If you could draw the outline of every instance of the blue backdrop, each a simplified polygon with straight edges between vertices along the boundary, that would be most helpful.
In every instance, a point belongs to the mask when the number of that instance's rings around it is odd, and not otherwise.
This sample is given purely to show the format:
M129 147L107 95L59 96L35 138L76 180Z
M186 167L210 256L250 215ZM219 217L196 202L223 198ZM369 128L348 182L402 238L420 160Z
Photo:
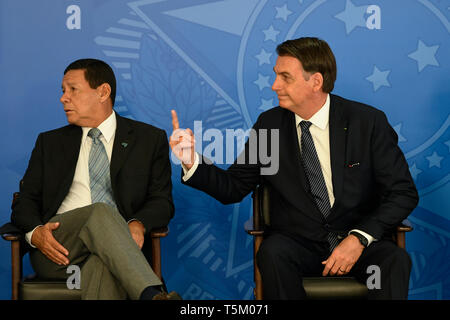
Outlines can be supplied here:
M104 0L45 0L33 1L1 0L0 5L0 106L4 119L0 128L0 209L0 224L9 221L11 197L25 171L32 148L39 132L66 125L66 120L60 101L62 72L71 61L84 57L100 58L113 66L118 80L118 91L115 109L119 114L161 127L171 134L170 108L177 109L181 126L193 128L194 119L203 121L203 129L249 128L261 112L277 105L277 99L270 87L274 79L275 47L284 40L304 36L319 36L329 43L337 58L338 76L334 93L378 107L384 111L399 137L399 144L405 154L420 195L420 204L409 218L416 230L407 236L407 249L413 260L409 295L410 299L450 299L450 132L449 128L450 80L450 0L227 0L223 1L185 0L108 1ZM240 204L224 206L208 196L180 184L180 166L173 163L173 190L176 214L170 225L170 235L163 240L163 272L169 289L178 291L186 299L252 299L252 243L242 226L250 216L251 206L249 196ZM10 243L0 241L0 298L10 299ZM31 272L28 262L24 272Z

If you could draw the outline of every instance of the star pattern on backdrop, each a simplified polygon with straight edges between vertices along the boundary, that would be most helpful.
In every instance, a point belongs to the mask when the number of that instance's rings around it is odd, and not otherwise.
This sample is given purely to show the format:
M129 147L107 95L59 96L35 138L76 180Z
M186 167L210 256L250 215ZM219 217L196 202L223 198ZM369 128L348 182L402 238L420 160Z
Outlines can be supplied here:
M366 27L366 21L364 17L368 6L356 6L349 0L347 0L345 10L335 15L335 19L336 18L344 22L346 30L347 35L351 33L356 27Z
M418 40L418 43L417 50L409 54L408 56L412 59L417 61L418 70L420 73L423 69L429 65L432 66L439 66L439 64L435 56L437 51L439 47L439 45L437 45L427 46L422 40Z
M372 74L365 79L372 83L373 85L373 90L376 92L380 87L384 86L389 87L391 86L387 78L390 74L390 70L383 71L379 70L375 65Z

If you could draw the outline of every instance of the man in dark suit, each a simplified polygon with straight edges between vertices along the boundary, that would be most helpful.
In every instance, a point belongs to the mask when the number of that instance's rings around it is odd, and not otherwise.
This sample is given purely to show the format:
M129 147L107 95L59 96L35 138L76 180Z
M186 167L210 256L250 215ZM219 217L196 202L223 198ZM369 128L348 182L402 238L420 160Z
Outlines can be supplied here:
M26 234L25 238L32 248L30 252L30 260L39 277L53 279L67 279L67 266L74 265L81 267L81 287L83 299L159 298L163 299L174 298L176 294L163 292L160 280L153 271L141 251L146 234L153 228L167 226L174 213L171 189L171 170L168 154L169 150L165 132L150 125L121 117L113 111L116 87L116 81L112 68L102 61L94 59L81 59L70 64L64 72L61 101L70 125L54 130L41 133L38 138L21 185L20 195L12 213L12 222Z
M411 261L406 251L397 247L388 236L398 223L407 217L417 204L418 195L403 154L397 144L397 135L388 122L384 113L372 107L331 94L336 77L336 64L334 55L326 42L316 38L302 38L286 41L277 47L278 56L274 70L276 77L272 89L278 94L279 106L262 113L253 127L257 140L249 139L242 154L227 170L221 170L194 152L193 133L189 130L180 130L176 113L172 111L174 131L170 143L173 151L183 164L183 182L207 193L225 204L239 202L261 182L271 187L270 228L256 256L264 284L264 298L269 299L301 299L306 296L301 282L304 276L352 275L365 284L368 277L367 268L372 265L378 266L381 273L381 287L369 291L369 299L407 299ZM274 173L264 174L267 164L261 160L260 152L261 142L251 145L260 139L262 130L268 130L270 137L275 131L279 137L277 149L269 138L266 150L279 150L279 163L270 165L279 169ZM251 162L252 153L259 160Z

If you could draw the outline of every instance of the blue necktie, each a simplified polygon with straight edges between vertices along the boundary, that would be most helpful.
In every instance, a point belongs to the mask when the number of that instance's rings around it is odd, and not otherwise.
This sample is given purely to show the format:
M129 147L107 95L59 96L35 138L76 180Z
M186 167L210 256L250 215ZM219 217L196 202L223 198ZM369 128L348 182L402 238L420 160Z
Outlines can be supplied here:
M326 186L321 167L313 140L309 129L312 123L308 121L300 121L301 132L302 163L304 167L309 184L311 193L312 194L318 208L326 220L330 213L331 207L329 198ZM330 252L336 247L339 242L336 233L330 232L328 235L327 239L330 245Z
M112 194L112 190L110 176L110 169L109 162L106 151L103 144L99 138L102 134L98 128L93 128L88 132L88 136L92 138L92 144L89 156L89 171L91 195L92 203L102 202L111 205L114 209L116 206Z

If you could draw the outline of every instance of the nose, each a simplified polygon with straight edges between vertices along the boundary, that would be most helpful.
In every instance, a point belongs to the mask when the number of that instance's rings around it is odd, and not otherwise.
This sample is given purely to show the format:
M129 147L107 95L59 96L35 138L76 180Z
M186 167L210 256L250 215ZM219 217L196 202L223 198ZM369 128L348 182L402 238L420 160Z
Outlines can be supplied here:
M61 103L65 104L69 100L67 92L64 92L61 97L60 99Z
M279 78L280 77L276 76L274 81L272 85L272 90L276 92L276 91L280 89L280 83Z

